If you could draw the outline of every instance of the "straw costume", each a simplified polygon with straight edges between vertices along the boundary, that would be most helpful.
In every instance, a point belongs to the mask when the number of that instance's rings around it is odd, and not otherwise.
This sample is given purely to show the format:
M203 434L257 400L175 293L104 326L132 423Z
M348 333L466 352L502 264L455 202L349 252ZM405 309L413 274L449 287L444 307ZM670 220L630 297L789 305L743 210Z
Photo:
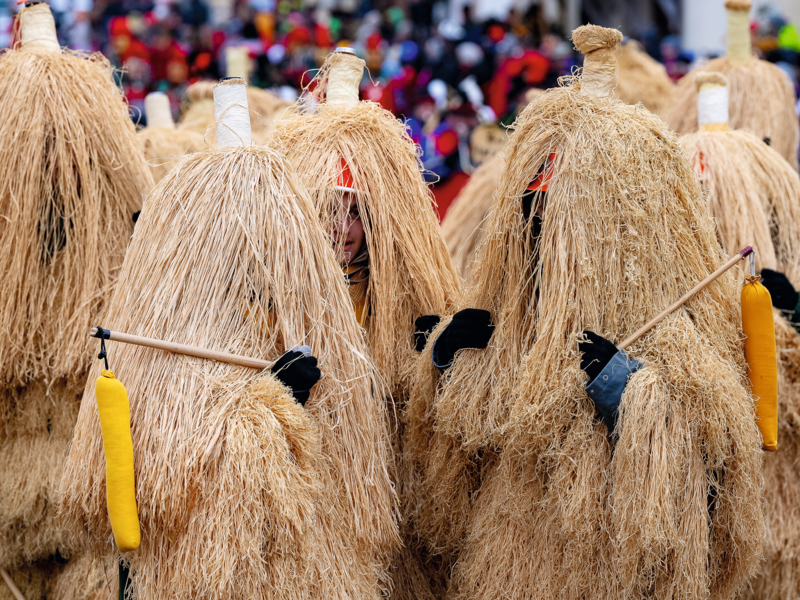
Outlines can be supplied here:
M177 130L173 121L168 97L164 93L154 92L147 95L145 99L145 112L147 120L147 126L137 132L137 136L149 165L155 182L159 182L169 170L182 155L198 151L207 148L202 134L188 129Z
M494 202L494 194L503 170L503 160L500 156L502 148L488 157L478 167L450 206L442 222L442 233L449 252L463 280L468 278L471 261L483 235L482 226L489 211ZM545 91L537 88L530 88L525 95L525 102L518 107L518 113L522 112L525 106Z
M0 76L8 83L0 101L0 118L3 124L0 151L6 175L0 183L0 280L2 284L0 319L3 335L0 344L0 568L29 568L24 564L38 561L35 568L46 574L55 563L70 558L80 548L56 521L56 491L65 451L77 417L81 392L91 356L86 331L104 308L104 299L114 284L133 226L132 216L153 184L145 159L137 147L134 128L119 89L113 83L111 65L99 54L88 56L59 48L54 21L48 5L36 4L23 8L19 16L21 45L0 55ZM82 590L71 590L77 598Z
M455 265L463 279L467 279L470 265L474 252L483 236L482 224L494 202L494 193L503 170L503 159L495 155L477 168L451 205L442 223L442 235Z
M761 503L761 442L745 372L736 281L727 273L657 325L624 352L615 346L721 265L721 254L708 208L697 178L675 137L655 115L612 98L620 32L588 25L573 32L573 43L586 57L582 76L540 96L522 113L504 154L506 164L475 264L459 313L435 330L421 360L408 415L423 478L427 535L430 545L458 558L449 589L449 598L731 598L755 572L765 532ZM434 405L424 405L435 389Z
M214 598L379 598L382 558L399 544L395 520L396 502L389 475L389 440L380 382L363 352L363 342L341 275L307 193L279 153L250 144L249 118L244 81L233 79L215 88L218 148L184 156L153 191L140 218L110 306L111 329L268 360L281 359L269 372L120 344L109 347L109 358L128 390L141 546L124 557L130 564L133 597L141 599ZM63 514L102 553L113 552L106 498L103 448L95 399L94 372L87 386L63 478ZM303 388L290 381L295 363L317 373ZM291 349L309 345L313 358Z
M365 328L370 354L389 388L394 402L387 402L386 412L396 421L405 404L414 362L430 328L452 306L460 284L442 239L431 196L422 177L416 150L403 124L377 104L357 99L365 62L346 52L337 52L329 56L312 85L310 98L289 110L286 118L276 122L276 135L310 192L326 229L332 233L334 223L341 222L344 193L354 195L365 235L364 252L352 259L345 267L355 310ZM397 473L396 484L402 505L404 550L392 558L393 598L430 598L442 577L426 574L425 558L417 556L418 544L411 531L418 497L413 488L416 476L403 461L404 442L401 423L395 422L393 431Z
M633 105L641 102L648 110L656 114L662 114L671 104L675 90L675 86L663 65L654 59L635 40L630 40L620 46L622 51L618 60L618 79L614 94L625 103Z
M700 69L704 72L713 71L722 73L728 78L730 102L729 126L736 130L749 130L761 139L768 138L773 148L777 151L797 170L798 166L798 142L800 135L795 107L796 98L789 78L778 66L756 58L752 53L748 14L752 4L749 0L728 0L725 4L728 16L727 56L710 61ZM680 80L676 88L674 101L665 113L665 120L679 134L694 133L698 128L697 95L695 79L698 70L693 70Z
M800 597L800 501L798 431L800 419L797 379L800 366L800 338L792 327L800 326L796 287L800 282L800 177L778 153L750 132L728 130L727 78L716 72L698 72L694 79L698 89L699 130L680 139L708 193L709 204L723 245L729 252L741 246L744 240L750 241L758 248L762 282L770 291L773 304L779 311L775 317L779 362L779 427L778 452L767 454L764 463L766 510L769 526L765 554L766 561L760 567L760 575L752 584L757 599Z
M213 147L215 143L213 89L216 83L208 81L200 81L189 86L186 91L186 99L188 103L177 125L177 131L191 131L201 134L208 145ZM247 90L248 104L251 114L252 141L257 144L264 144L268 139L273 127L273 121L281 116L290 104L269 91L254 87L248 86Z

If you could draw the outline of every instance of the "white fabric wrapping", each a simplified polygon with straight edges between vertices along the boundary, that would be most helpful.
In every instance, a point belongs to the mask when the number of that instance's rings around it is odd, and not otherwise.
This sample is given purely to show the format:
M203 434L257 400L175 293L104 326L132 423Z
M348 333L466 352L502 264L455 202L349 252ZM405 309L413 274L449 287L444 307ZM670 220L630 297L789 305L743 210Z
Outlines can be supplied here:
M698 123L700 126L714 123L728 123L728 109L729 103L728 88L725 86L717 86L698 91Z
M160 127L170 129L174 129L175 125L172 117L170 104L168 96L161 92L152 92L145 97L145 113L148 127Z
M217 147L221 149L231 147L251 145L251 129L245 84L234 83L236 84L219 84L213 90L215 111Z

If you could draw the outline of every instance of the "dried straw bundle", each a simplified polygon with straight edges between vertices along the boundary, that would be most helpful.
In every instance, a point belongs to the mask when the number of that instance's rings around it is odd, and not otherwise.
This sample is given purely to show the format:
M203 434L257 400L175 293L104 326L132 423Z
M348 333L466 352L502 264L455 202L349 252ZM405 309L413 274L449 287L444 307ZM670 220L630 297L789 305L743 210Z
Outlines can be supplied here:
M17 569L9 569L9 575L14 583L23 595L26 600L33 600L46 599L48 591L48 583L52 578L57 567L50 563L36 563L23 566ZM5 583L3 579L0 579L0 600L17 600L10 589Z
M131 346L113 346L111 360L129 392L142 546L130 558L138 598L232 597L315 598L378 597L379 557L396 546L395 503L388 472L388 433L380 395L381 386L360 350L362 342L341 275L309 199L279 154L250 145L226 150L210 150L183 157L154 190L139 221L111 305L111 329L272 360L294 345L310 345L324 374L304 410L270 374ZM105 504L104 461L95 401L94 372L87 387L62 481L64 517L87 534L99 551L109 551L110 531Z
M798 166L798 143L800 135L795 107L796 98L790 81L785 73L777 66L752 56L747 15L750 8L750 0L727 0L726 5L729 15L728 40L728 56L712 60L701 67L703 72L713 71L724 74L729 81L730 111L729 125L733 129L748 129L760 138L770 138L772 146L797 170ZM665 120L679 134L693 133L698 128L697 95L695 77L698 72L697 68L681 79L676 87L673 104L666 111ZM744 27L743 33L737 30Z
M137 146L134 128L119 90L114 84L110 64L102 55L83 56L36 39L0 56L0 80L9 82L0 101L0 120L5 125L0 140L0 161L7 176L0 183L0 278L1 283L0 328L4 333L0 347L0 384L23 385L37 377L52 381L59 378L78 379L84 372L89 345L85 332L100 310L123 258L125 244L133 228L132 213L141 207L143 193L154 185L145 160ZM52 18L46 5L42 4L21 10L22 29L30 21Z
M451 205L442 223L442 234L451 257L462 279L467 279L474 252L483 236L482 224L494 201L494 193L503 170L503 159L496 155L479 166Z
M663 65L651 57L647 53L638 42L632 40L622 45L622 52L618 60L619 69L617 86L614 92L617 97L625 103L633 105L641 102L651 113L662 114L671 105L673 96L675 92L675 86Z
M49 389L39 382L17 390L8 391L2 418L3 427L0 431L0 567L10 567L51 557L58 553L67 559L77 548L77 543L59 523L56 517L57 507L57 489L66 451L78 413L82 386L58 384Z
M369 256L369 272L365 303L370 308L365 323L369 352L391 391L395 406L402 412L409 390L414 361L414 322L421 315L444 315L454 303L459 287L459 279L442 238L431 195L423 180L416 149L403 124L374 102L358 102L358 87L365 63L351 54L335 53L329 56L315 79L309 101L299 103L287 111L286 118L275 122L276 137L310 192L325 228L331 230L330 224L342 218L342 191L335 188L345 162L352 177L352 189L364 191L356 195ZM404 549L391 558L393 598L434 598L442 576L438 565L427 565L427 558L418 554L420 544L412 530L417 474L402 460L405 442L401 421L393 422L393 442L396 465L395 481L402 507ZM398 416L389 408L392 417Z
M118 585L118 573L116 559L110 556L103 559L95 558L88 553L82 553L67 564L60 568L55 576L51 579L47 596L47 600L110 600L117 597ZM34 600L29 595L25 600Z
M189 86L186 91L186 97L188 104L177 126L179 131L186 130L201 134L210 147L216 145L216 136L213 128L214 122L214 103L212 93L215 83L206 81L200 81ZM247 87L247 96L251 117L253 143L260 144L266 143L273 129L273 121L281 116L290 104L273 93L269 91L254 87Z
M147 127L137 132L137 136L143 152L152 173L155 183L159 182L174 165L181 156L199 151L207 147L203 135L191 130L173 130L160 127Z
M176 130L168 97L164 94L159 92L149 93L145 100L145 111L147 119L147 127L137 132L137 137L150 167L156 184L162 179L180 156L199 151L207 147L202 134L188 129Z
M716 218L718 234L725 248L730 252L745 240L750 240L759 252L759 268L774 269L785 273L796 287L800 285L800 177L778 153L748 131L728 131L724 122L701 125L700 131L682 137L681 141L707 190L712 214ZM800 339L791 326L776 312L776 332L779 361L779 452L766 454L764 464L768 534L765 549L765 561L760 568L760 575L752 584L756 598L785 598L800 596L800 561L800 528L797 520L800 515L800 482L797 471L800 448L797 431L800 420L800 391L796 383L800 380ZM719 73L698 73L695 78L701 99L706 90L724 88L727 81Z
M408 377L416 354L413 349L414 320L419 316L446 313L459 289L459 280L443 242L431 195L423 180L415 147L404 125L376 103L364 101L352 105L325 103L329 70L342 62L359 60L350 55L334 53L327 59L314 81L315 89L308 102L295 104L275 125L277 138L309 190L325 226L340 217L342 192L334 188L345 160L352 175L354 189L366 191L358 196L358 207L363 220L370 261L367 300L371 310L365 325L372 357L397 398L402 398L407 393Z
M419 433L430 420L428 440L448 439L462 451L461 465L431 465L425 476L425 498L438 483L430 474L453 472L445 497L462 501L428 508L429 522L450 535L459 554L449 593L453 599L568 597L729 598L736 594L756 569L764 535L760 440L744 369L736 282L731 274L720 279L627 350L645 366L630 379L621 404L614 448L584 389L587 376L579 369L578 335L587 328L618 343L720 265L721 256L709 210L696 177L674 134L654 115L610 98L620 32L587 25L573 32L574 45L587 56L582 77L537 98L522 114L504 155L506 164L493 208L462 305L490 310L496 327L487 350L464 350L443 379L437 383L433 369L419 370L422 396L439 386L434 405L425 411L412 404ZM533 210L544 209L541 237L531 240L531 222L524 222L520 198L550 154L556 153L547 196L535 195Z

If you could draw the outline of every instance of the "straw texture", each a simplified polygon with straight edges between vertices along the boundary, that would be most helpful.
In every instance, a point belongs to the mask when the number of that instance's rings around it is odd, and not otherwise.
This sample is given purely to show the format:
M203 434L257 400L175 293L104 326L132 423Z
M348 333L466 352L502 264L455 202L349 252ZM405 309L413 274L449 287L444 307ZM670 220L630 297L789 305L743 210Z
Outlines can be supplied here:
M681 140L706 190L720 239L729 253L740 247L745 239L758 250L758 269L767 268L784 272L796 287L800 287L800 177L778 153L747 131L727 131L723 132L699 132L683 136ZM800 379L800 337L783 317L775 310L776 338L779 361L779 452L765 454L764 467L768 535L765 547L765 561L760 567L760 574L752 584L755 598L786 598L800 596L800 576L797 557L800 553L800 528L796 525L800 512L800 485L797 471L799 448L797 430L800 412L800 391L797 384Z
M0 101L0 161L7 176L0 183L0 279L2 286L0 309L0 384L23 385L34 379L79 378L84 372L89 345L85 332L100 310L124 256L125 243L133 228L132 213L141 207L143 193L152 188L152 177L136 142L134 128L119 90L113 83L110 63L99 54L88 57L76 53L16 48L0 55L0 80L10 82Z
M731 129L743 129L751 131L760 139L769 138L773 148L797 170L798 166L798 147L800 132L795 107L796 98L791 84L786 74L778 66L754 57L746 63L732 61L724 57L713 60L683 77L677 84L673 102L664 115L666 121L678 134L687 134L695 132L698 126L697 95L695 77L698 72L716 71L725 75L729 83L729 125Z
M409 371L416 355L413 350L413 322L418 316L446 313L459 289L459 280L442 239L432 196L424 182L416 150L404 125L376 103L361 101L355 107L324 105L325 86L331 61L350 58L335 54L325 63L316 78L313 96L305 103L298 103L276 125L276 137L310 192L325 226L340 216L342 192L332 189L342 171L341 160L346 162L352 174L354 188L366 192L358 195L358 206L364 222L365 238L370 254L368 301L371 311L365 326L373 359L395 395L402 396L407 393Z
M154 179L155 183L159 182L178 160L181 156L205 149L207 145L202 134L188 129L179 130L162 127L147 127L137 131L137 137Z
M379 105L371 102L359 102L354 106L325 104L329 71L341 61L356 61L354 57L334 53L328 58L310 88L314 92L290 109L285 118L275 122L276 138L310 191L324 227L332 232L331 223L342 218L342 192L334 189L345 160L353 179L353 188L363 192L356 195L369 255L369 272L366 295L369 312L365 324L369 352L391 392L386 407L392 421L395 481L402 508L404 549L391 559L391 578L394 584L393 599L432 598L442 579L439 565L432 565L420 551L413 524L414 504L418 500L416 487L417 473L403 459L406 443L401 416L408 393L416 356L414 348L414 321L422 315L445 315L453 306L460 284L440 231L433 198L424 182L416 149L404 125Z
M431 443L459 448L460 458L442 452L424 475L423 497L431 499L429 541L458 556L448 594L453 599L554 597L565 598L732 598L756 571L764 537L760 439L745 375L736 282L732 274L725 275L627 349L644 367L628 381L613 442L585 391L586 375L579 367L578 336L586 328L618 343L723 263L709 210L698 181L674 134L652 113L611 99L580 94L580 78L540 96L525 109L503 154L506 164L471 277L460 306L489 309L496 327L487 350L463 350L441 381L433 369L420 367L418 384L422 397L437 389L434 405L422 411L413 393L410 412L417 415L415 431L427 432ZM521 197L551 152L556 156L547 195L535 196L533 210L544 209L541 236L532 239L531 223L523 221ZM433 493L445 472L450 472L447 495ZM433 504L445 497L451 504Z
M216 82L200 81L189 86L186 91L186 99L188 103L177 125L177 131L186 130L201 134L206 143L212 147L216 146L213 92ZM252 134L252 140L254 144L264 144L269 137L273 127L273 121L281 116L286 109L291 103L283 100L270 91L248 86L247 95Z
M54 556L57 552L67 559L77 547L77 543L59 523L56 517L57 505L57 489L66 451L78 412L82 386L60 384L48 388L40 383L5 392L2 419L3 427L0 431L0 565L7 568Z
M622 52L618 60L619 65L617 86L614 94L625 103L633 105L641 102L648 110L656 114L662 114L670 106L675 90L675 86L661 63L650 57L638 42L631 40L621 46Z
M442 234L453 261L462 279L467 280L475 250L483 236L482 224L494 201L494 193L503 170L503 160L499 157L492 157L478 167L450 206L442 223Z
M323 373L304 410L269 373L132 346L111 343L110 364L129 391L137 493L143 546L129 556L138 599L249 597L292 598L378 598L381 558L397 547L396 502L389 475L389 440L380 382L362 351L363 339L350 306L343 279L308 196L282 158L273 151L252 146L221 151L209 150L183 157L154 190L137 225L111 306L110 329L271 360L296 345L309 344ZM104 459L94 396L95 367L88 382L62 482L62 514L78 530L85 530L98 552L109 552L112 542L105 504Z
M123 260L124 251L133 228L132 213L141 207L143 194L154 185L121 94L113 82L111 66L104 57L29 46L7 50L0 55L0 78L8 84L0 102L0 158L7 174L0 185L0 251L2 284L0 362L0 565L20 575L16 582L30 598L42 597L41 585L60 561L70 558L81 546L56 519L58 482L77 415L90 354L85 332L102 311ZM20 19L32 11L45 18L50 8L42 4L22 9ZM73 597L79 597L83 590L76 588Z

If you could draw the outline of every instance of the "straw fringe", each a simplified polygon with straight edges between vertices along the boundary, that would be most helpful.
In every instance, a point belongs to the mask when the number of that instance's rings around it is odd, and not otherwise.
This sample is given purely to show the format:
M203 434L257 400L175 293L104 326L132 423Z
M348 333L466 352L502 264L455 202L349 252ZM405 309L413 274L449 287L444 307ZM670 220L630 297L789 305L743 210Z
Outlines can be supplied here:
M54 556L57 552L66 559L78 548L77 542L58 521L56 517L58 483L67 447L79 409L81 385L56 385L48 389L40 383L19 389L6 390L2 407L0 438L0 566L8 568Z
M181 156L205 149L207 145L200 133L187 129L169 129L161 127L147 127L137 132L137 137L154 179L155 183L159 182L178 160Z
M615 95L626 104L634 105L641 102L651 113L662 114L670 106L675 90L675 86L662 64L650 57L638 42L632 40L622 45L622 53L618 60L619 71Z
M118 570L116 558L111 556L96 558L85 551L65 565L59 568L57 574L51 579L47 596L47 600L112 600L117 598L118 584ZM33 600L29 595L25 600Z
M23 385L39 377L49 382L62 377L72 379L83 373L89 345L85 332L99 313L123 258L125 243L132 230L131 214L141 207L143 193L154 185L146 163L137 147L134 128L119 89L113 83L111 65L103 56L21 49L5 51L0 58L0 80L11 83L0 101L0 118L7 136L0 141L0 162L5 173L15 173L0 184L0 278L1 282L0 329L4 332L0 348L0 384Z
M677 84L673 103L666 111L665 120L679 135L696 132L698 123L696 84L694 80L698 72L716 71L725 75L729 82L729 125L731 129L745 129L754 133L759 139L770 138L772 147L797 171L798 167L798 146L800 135L795 107L796 98L791 84L786 74L776 65L754 58L745 63L733 62L724 57L713 60L683 77Z
M442 233L449 253L462 279L467 280L474 253L483 235L482 225L494 201L494 193L503 170L503 159L497 156L481 164L472 175L466 185L459 193L448 210L442 223Z
M273 360L295 345L310 344L324 374L303 411L268 374L133 346L111 345L110 362L130 394L138 502L143 532L142 547L130 556L139 598L254 596L265 588L278 597L301 597L309 588L311 597L377 597L381 557L396 548L395 499L388 473L389 448L381 382L360 350L362 341L342 277L306 192L276 152L251 146L227 151L210 150L183 157L154 190L137 225L110 309L112 329ZM105 506L104 461L94 398L95 367L88 382L62 482L64 516L77 530L85 530L99 552L110 549L110 531Z

